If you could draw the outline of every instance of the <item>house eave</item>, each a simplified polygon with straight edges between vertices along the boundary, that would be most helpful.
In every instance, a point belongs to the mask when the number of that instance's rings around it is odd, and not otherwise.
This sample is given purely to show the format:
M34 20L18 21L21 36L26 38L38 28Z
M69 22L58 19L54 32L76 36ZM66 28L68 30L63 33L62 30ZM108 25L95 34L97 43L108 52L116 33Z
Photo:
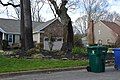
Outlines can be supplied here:
M58 19L59 21L59 18L55 18L55 19L42 28L41 27L40 31L44 29L45 28Z
M6 31L1 28L0 27L0 32L4 33L8 33Z
M33 32L33 34L38 33L44 33L44 31L37 31Z
M20 33L14 32L6 32L6 34L16 34L20 35Z

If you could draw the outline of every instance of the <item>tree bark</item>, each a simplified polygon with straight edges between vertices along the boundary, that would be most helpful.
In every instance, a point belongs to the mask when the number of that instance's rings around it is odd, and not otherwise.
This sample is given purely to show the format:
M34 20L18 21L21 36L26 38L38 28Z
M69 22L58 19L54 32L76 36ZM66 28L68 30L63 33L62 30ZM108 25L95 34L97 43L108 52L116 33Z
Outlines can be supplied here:
M21 38L21 48L23 52L25 49L25 35L24 22L24 17L23 4L23 0L20 0L20 4L21 14L20 26Z
M33 40L32 27L32 22L31 15L31 11L30 0L23 0L23 5L24 19L24 23L25 37L25 49L28 50L34 47Z
M63 25L63 39L64 37L63 42L62 50L66 53L66 57L69 58L73 57L72 56L71 54L73 45L73 37L74 33L73 35L73 29L71 19L67 13L67 10L69 10L65 7L67 3L67 0L61 0L62 2L61 6L59 7L61 8L58 7L56 1L52 0L49 1L53 4L53 5L55 9L56 13L60 18Z

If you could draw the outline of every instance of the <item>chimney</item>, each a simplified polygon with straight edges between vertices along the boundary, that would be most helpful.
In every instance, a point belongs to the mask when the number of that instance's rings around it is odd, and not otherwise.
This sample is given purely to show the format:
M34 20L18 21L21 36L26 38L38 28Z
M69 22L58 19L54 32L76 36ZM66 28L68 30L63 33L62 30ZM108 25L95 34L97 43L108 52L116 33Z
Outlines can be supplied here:
M94 21L92 20L91 19L88 23L88 28L87 37L88 43L89 45L93 45L94 43Z

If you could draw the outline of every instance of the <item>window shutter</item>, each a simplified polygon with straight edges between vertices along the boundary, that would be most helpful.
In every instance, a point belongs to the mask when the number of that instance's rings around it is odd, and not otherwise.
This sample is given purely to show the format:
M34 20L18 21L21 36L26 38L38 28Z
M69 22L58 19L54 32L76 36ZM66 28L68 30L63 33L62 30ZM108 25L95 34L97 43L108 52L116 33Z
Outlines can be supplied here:
M8 34L6 34L6 39L8 42Z
M13 33L13 43L15 43L15 35Z

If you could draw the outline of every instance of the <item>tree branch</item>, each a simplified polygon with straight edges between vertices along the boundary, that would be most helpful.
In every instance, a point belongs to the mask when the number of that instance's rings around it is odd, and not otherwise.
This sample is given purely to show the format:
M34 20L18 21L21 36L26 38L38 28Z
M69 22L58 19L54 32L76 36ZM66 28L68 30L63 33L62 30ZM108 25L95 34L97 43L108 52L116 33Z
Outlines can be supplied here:
M20 7L20 4L16 5L8 2L9 3L5 4L0 0L0 4L2 4L4 6L9 6L10 5L14 7Z
M52 0L49 0L53 5L55 9L56 13L56 15L57 13L59 17L60 15L60 11L57 5L56 1Z
M56 15L53 8L52 7L52 6L49 2L48 0L48 3L53 13L55 18L56 18Z

